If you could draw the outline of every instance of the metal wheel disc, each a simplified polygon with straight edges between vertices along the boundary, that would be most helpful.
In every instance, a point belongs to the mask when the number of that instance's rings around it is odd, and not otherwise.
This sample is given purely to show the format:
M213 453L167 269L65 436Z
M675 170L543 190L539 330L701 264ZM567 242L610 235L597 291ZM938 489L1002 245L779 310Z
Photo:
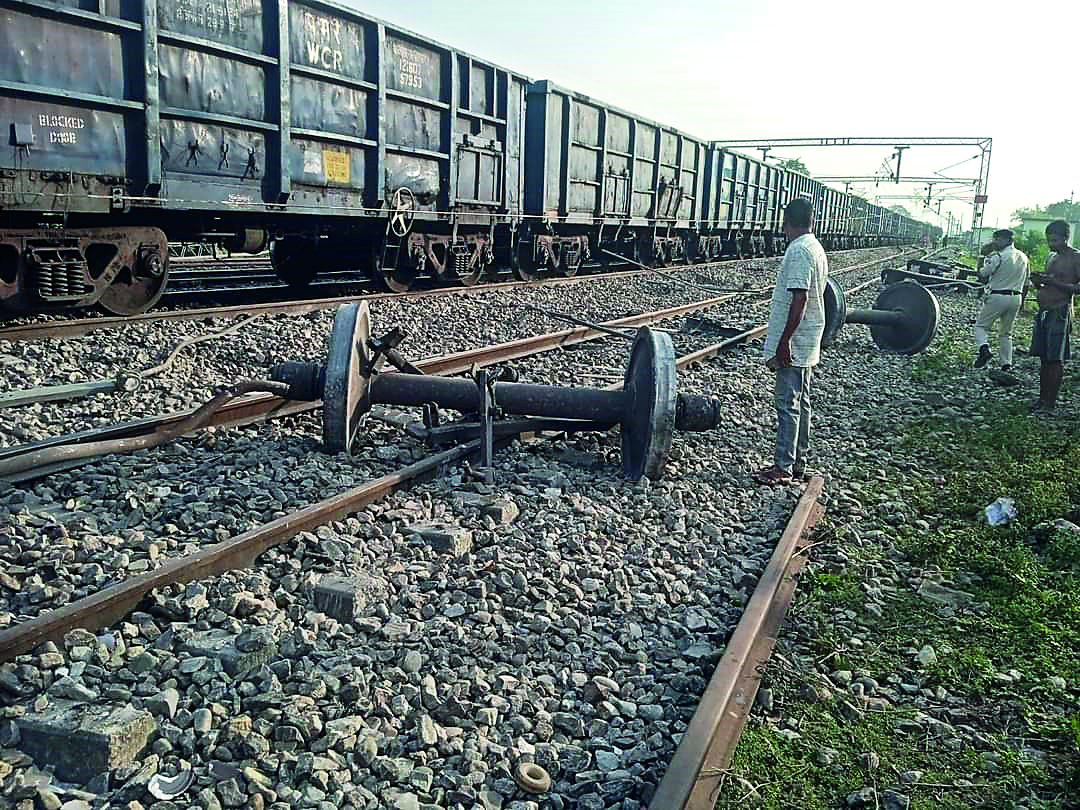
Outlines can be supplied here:
M370 317L367 301L342 305L337 311L329 341L323 400L323 440L327 451L333 453L351 451L360 417L370 409L368 379L360 373L369 360L368 340L370 335Z
M169 275L169 260L168 245L165 234L155 228L152 234L144 234L141 249L131 256L129 266L124 268L105 289L96 304L113 315L126 316L140 314L147 311L159 301L165 291Z
M936 334L940 316L939 306L936 298L931 291L916 282L908 280L890 286L881 291L873 308L903 312L904 318L897 326L870 326L871 337L881 349L901 354L918 354L929 346Z
M822 348L826 348L832 344L845 323L847 312L846 298L843 288L834 278L828 278L824 290L824 305L825 325L820 344Z
M108 286L97 303L109 313L119 316L127 316L139 314L147 311L159 301L165 290L168 278L168 270L164 269L158 276L143 275L122 281L118 280Z
M411 229L414 215L415 197L412 191L406 187L400 187L393 193L390 203L390 231L399 238L404 238Z
M671 447L675 424L676 400L676 368L674 347L668 334L643 327L638 331L624 380L625 405L621 428L621 444L624 476L634 481L644 476L655 479L661 476Z

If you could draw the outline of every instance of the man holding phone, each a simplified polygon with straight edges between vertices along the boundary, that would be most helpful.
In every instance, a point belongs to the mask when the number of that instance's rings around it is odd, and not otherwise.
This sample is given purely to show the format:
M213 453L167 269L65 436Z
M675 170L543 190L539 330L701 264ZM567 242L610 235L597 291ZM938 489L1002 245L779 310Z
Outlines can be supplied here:
M1037 298L1039 310L1035 317L1031 353L1040 358L1040 395L1033 408L1036 412L1054 410L1062 382L1064 362L1070 358L1070 346L1073 296L1080 293L1080 253L1069 245L1070 227L1063 219L1049 223L1045 230L1049 249L1052 253L1045 272L1031 274L1031 282L1038 290Z
M761 484L782 485L791 483L793 478L804 478L809 447L811 410L810 389L813 367L819 362L820 344L825 325L824 292L828 274L827 259L823 248L812 232L814 212L811 203L803 198L796 198L785 207L783 228L788 244L772 295L769 324L764 349L767 367L775 372L775 404L778 420L778 426L773 465L757 472L754 479Z

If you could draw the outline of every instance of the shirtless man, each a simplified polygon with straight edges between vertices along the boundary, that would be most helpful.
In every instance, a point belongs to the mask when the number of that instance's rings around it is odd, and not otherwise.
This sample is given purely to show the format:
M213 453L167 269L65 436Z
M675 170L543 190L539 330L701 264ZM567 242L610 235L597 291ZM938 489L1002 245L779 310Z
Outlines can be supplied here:
M1055 254L1048 264L1045 273L1031 273L1030 281L1038 290L1037 300L1039 307L1034 326L1031 353L1040 357L1040 396L1034 407L1035 411L1048 411L1054 408L1062 382L1063 364L1070 356L1072 296L1080 293L1080 253L1069 245L1070 225L1062 220L1050 222L1045 231L1049 249Z

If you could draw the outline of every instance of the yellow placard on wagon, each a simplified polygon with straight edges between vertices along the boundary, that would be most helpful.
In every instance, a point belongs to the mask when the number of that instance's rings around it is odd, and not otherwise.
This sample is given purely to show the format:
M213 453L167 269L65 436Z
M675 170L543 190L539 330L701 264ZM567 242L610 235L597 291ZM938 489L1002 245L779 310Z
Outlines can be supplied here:
M325 178L328 183L333 183L348 184L350 180L349 158L349 154L345 152L332 151L324 150L322 154Z

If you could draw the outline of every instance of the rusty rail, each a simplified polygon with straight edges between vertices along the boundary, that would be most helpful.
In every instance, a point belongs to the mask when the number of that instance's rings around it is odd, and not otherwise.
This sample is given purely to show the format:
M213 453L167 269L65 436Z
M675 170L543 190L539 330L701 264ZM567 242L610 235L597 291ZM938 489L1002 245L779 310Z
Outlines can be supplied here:
M304 314L333 308L356 301L407 300L472 294L483 292L543 286L558 286L592 281L617 279L647 274L645 270L631 270L578 276L553 278L536 281L512 281L496 282L474 287L443 288L402 293L387 292L283 302L268 302L164 312L154 312L122 317L107 316L13 326L0 328L0 341L21 342L50 338L67 338L81 336L97 331L163 321L179 321L235 317L250 315ZM717 262L683 268L699 270L728 262Z
M538 281L508 281L491 283L474 287L457 287L402 293L389 292L285 302L269 302L165 312L153 312L123 317L108 316L0 327L0 341L21 342L51 338L68 338L82 336L96 331L162 321L177 321L235 317L250 315L305 314L310 312L336 308L342 304L361 300L374 301L390 299L405 300L471 294L508 289L553 286L632 277L650 274L652 270L628 270L579 276L543 279ZM698 271L738 260L727 260L677 268L668 268L667 272L688 269ZM909 252L905 250L891 256L871 261L878 264Z
M758 663L768 660L779 628L793 596L795 579L805 561L798 551L807 531L816 523L823 511L818 502L824 481L816 476L808 485L744 613L652 803L649 810L712 810L704 784L713 784L732 755L759 684ZM182 583L248 566L268 548L286 542L297 534L353 512L418 479L479 452L478 440L434 455L412 465L193 554L168 561L159 568L0 632L0 662L8 661L46 641L61 641L65 633L76 627L97 628L110 625L135 609L142 597L158 586ZM677 367L681 370L764 332L767 327L759 326L677 359ZM237 405L247 424L274 412L264 407L281 404L277 397L261 397L259 402ZM466 368L476 360L474 351L456 355ZM314 409L319 403L288 403ZM184 415L173 415L168 418L179 421Z
M757 693L764 665L768 662L781 625L793 598L797 577L805 563L805 555L800 552L807 542L808 534L825 510L818 502L823 490L824 480L816 475L808 484L752 595L663 778L649 806L650 810L714 810L716 789L731 760Z
M606 337L604 329L578 327L420 361L416 365L425 373L443 375L463 373L475 365L484 367ZM57 437L13 448L0 448L0 469L7 460L67 445L126 439L168 430L192 415L195 409ZM320 402L294 402L272 395L256 394L237 398L214 413L204 427L238 427L310 411L322 406ZM688 304L612 320L596 325L607 329L641 326L713 307L739 297L737 292ZM680 368L716 355L738 342L756 337L766 330L759 327L679 359ZM78 459L52 463L17 473L0 474L0 480L16 483L78 466L90 459ZM887 261L891 256L839 269L833 275L844 274ZM877 282L873 279L847 291L853 293Z
M131 612L142 598L154 588L173 583L182 583L246 566L267 549L287 541L297 534L360 509L417 478L476 453L479 447L478 440L429 457L390 475L380 478L193 554L171 560L153 571L130 579L43 615L0 632L0 662L9 660L49 640L60 641L65 633L76 627L97 628L107 626ZM718 353L739 340L742 336L736 336L703 350ZM701 351L677 360L679 369L689 365L688 358L701 359ZM318 403L294 403L316 408ZM277 397L261 397L265 403ZM250 422L254 414L245 411Z
M384 477L190 555L172 560L157 569L0 632L0 661L8 661L48 640L58 641L73 627L105 627L128 614L151 589L172 583L183 583L248 565L268 548L287 541L297 534L361 508L415 479L477 452L480 443L475 441L436 455ZM678 359L677 366L682 369L715 355L735 344L763 333L767 327L760 326ZM281 404L277 397L259 397L259 402L240 403L237 415L250 422L274 412L267 407ZM483 361L475 351L459 353L454 364L443 358L442 374ZM800 502L800 509L812 494L814 504L822 486L822 479L814 478ZM794 517L774 555L774 562L795 522ZM658 805L654 799L652 810L672 810L679 805ZM314 409L319 403L288 403ZM566 332L579 333L595 330L577 329ZM776 621L778 627L783 617L782 611ZM154 420L143 420L139 425L146 425ZM554 346L567 345L556 340ZM180 420L181 416L174 415L170 419ZM763 586L760 582L754 598ZM693 721L687 737L694 728Z
M0 632L0 661L7 661L47 641L59 642L68 631L77 627L96 629L110 625L134 610L143 597L155 588L171 584L181 584L231 570L250 566L257 557L271 547L286 542L300 532L313 530L324 523L346 516L387 495L399 487L465 458L479 449L479 440L434 455L399 470L189 555L170 560L153 571L132 578Z

